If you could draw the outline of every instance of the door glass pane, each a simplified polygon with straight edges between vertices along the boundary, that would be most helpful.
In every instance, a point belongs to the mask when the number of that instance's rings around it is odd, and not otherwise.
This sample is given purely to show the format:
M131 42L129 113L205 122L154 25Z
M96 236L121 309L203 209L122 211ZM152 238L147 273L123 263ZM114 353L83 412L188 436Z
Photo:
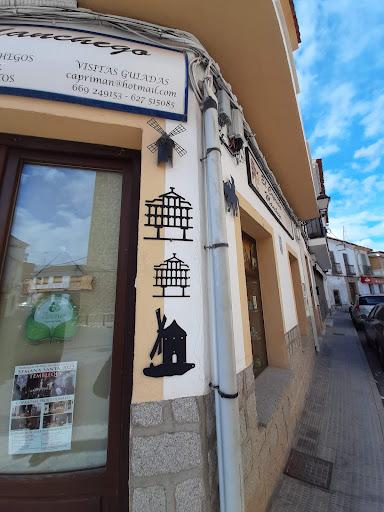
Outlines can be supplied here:
M2 279L0 296L0 473L39 473L98 467L106 464L110 373L114 320L122 177L120 173L30 164L24 164Z

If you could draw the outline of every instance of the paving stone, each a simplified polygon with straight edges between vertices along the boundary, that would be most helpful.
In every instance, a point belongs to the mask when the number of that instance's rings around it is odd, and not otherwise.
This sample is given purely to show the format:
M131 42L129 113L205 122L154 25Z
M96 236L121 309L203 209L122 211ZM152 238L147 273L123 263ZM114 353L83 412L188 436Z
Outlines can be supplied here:
M158 486L153 487L141 488L134 489L133 494L133 508L132 512L166 512L166 499L165 488Z
M256 398L254 393L251 393L248 398L246 402L247 415L248 419L248 428L254 430L258 428L258 419L256 407Z
M283 474L269 505L267 512L382 512L384 507L384 439L381 427L384 417L384 410L377 408L374 394L377 390L371 387L370 377L366 370L366 362L355 330L347 313L339 312L333 315L333 326L323 338L321 350L316 359L313 377L293 447L301 451L330 461L334 463L329 493ZM345 336L335 336L332 332L343 332Z
M132 438L132 452L131 456L132 464L132 472L134 476L150 476L158 474L171 473L175 473L195 467L201 462L201 446L199 434L191 432L179 432L171 434L162 434L154 436Z
M239 398L240 400L243 394L244 382L244 371L242 371L238 374L237 375L237 389L239 394Z
M176 500L176 512L203 512L204 492L202 479L189 479L176 486L175 496Z
M243 477L246 478L249 474L252 468L253 459L252 446L252 442L250 438L249 440L242 445L242 455L243 473Z
M254 390L255 379L254 377L253 368L253 364L252 364L244 370L245 376L245 382L246 386L247 394Z
M184 423L199 422L199 416L196 398L192 397L186 397L184 398L179 398L172 401L172 408L175 419L177 423Z
M247 430L246 425L245 412L243 408L239 410L240 428L240 436L241 442L242 444L245 440L247 436Z
M139 426L146 427L160 425L163 421L163 409L161 403L157 402L148 402L144 403L134 404L131 407L132 422L134 426Z

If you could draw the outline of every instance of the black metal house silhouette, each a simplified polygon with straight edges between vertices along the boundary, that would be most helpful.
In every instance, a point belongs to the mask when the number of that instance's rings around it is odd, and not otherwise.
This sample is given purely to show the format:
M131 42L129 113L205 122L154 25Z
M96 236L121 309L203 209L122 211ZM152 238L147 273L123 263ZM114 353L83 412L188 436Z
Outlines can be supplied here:
M143 237L146 239L173 240L192 241L186 238L187 230L192 229L190 222L192 218L189 213L192 208L191 204L181 196L174 192L174 187L170 187L170 192L161 195L157 198L153 200L147 200L145 203L148 210L146 214L147 220L146 226L150 226L156 229L156 236L152 237ZM167 238L161 235L162 228L173 228L182 230L183 233L182 238L174 237Z
M178 258L176 257L176 253L173 253L173 257L166 260L162 264L153 266L156 273L154 278L155 282L154 286L162 288L162 295L152 295L155 297L188 297L190 296L185 294L185 290L191 285L188 284L189 278L188 274L190 270L188 265ZM170 294L166 294L166 288L171 288L176 291ZM177 294L177 289L182 291Z
M186 340L187 334L174 320L169 327L164 328L167 319L165 314L161 320L160 309L156 309L156 314L158 325L158 335L150 355L151 360L155 357L156 353L159 355L163 354L163 362L156 366L151 363L149 367L143 369L143 373L147 376L156 378L160 377L178 375L182 375L191 369L195 367L195 364L186 362Z

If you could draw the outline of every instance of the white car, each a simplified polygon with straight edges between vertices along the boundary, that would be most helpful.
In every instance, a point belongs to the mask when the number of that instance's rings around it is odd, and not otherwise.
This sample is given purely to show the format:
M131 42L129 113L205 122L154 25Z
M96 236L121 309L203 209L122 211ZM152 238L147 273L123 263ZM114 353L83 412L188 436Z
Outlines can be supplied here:
M376 295L357 295L353 304L350 309L350 314L353 322L356 328L358 329L362 327L364 322L368 316L373 307L380 303L384 303L384 294L378 294Z

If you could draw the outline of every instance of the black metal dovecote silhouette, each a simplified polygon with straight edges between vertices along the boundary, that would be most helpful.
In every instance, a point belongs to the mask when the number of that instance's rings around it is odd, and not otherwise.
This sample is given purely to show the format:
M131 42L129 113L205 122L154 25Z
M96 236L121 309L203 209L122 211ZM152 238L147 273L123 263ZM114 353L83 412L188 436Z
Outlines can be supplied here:
M176 257L176 253L173 253L173 257L166 260L162 264L153 266L156 273L154 277L155 281L154 287L162 287L162 295L153 295L153 297L177 297L181 298L190 296L185 294L186 290L190 286L188 283L190 278L188 274L190 270L189 266L183 262L183 261ZM172 289L171 295L165 292L168 288ZM177 288L179 292L177 295Z
M233 209L233 214L234 216L238 216L238 211L239 201L237 195L236 197L236 192L235 183L233 178L231 175L231 181L224 182L224 193L227 203L227 210L229 213L232 207Z
M155 366L152 362L148 368L144 368L143 373L147 376L157 378L167 376L182 375L191 369L195 367L195 363L186 363L186 339L187 335L185 331L179 326L175 320L166 328L164 328L167 319L164 314L161 320L160 309L156 309L156 315L158 326L158 334L150 355L151 360L155 357L156 353L163 356L163 362Z
M147 220L145 226L149 226L156 229L156 237L143 237L146 239L189 241L193 240L187 238L187 230L192 229L190 212L192 208L191 204L174 191L174 187L170 187L170 192L161 195L157 198L153 200L147 200L145 204L148 210L146 214ZM182 238L161 236L161 230L165 228L181 229L183 233Z

